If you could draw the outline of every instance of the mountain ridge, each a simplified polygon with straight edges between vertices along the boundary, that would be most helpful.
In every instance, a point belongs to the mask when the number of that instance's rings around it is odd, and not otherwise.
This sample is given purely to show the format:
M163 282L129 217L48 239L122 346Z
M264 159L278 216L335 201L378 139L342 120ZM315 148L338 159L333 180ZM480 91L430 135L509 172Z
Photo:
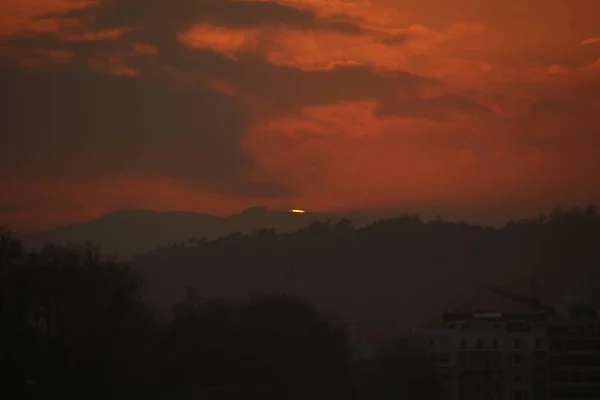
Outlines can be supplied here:
M469 208L465 206L450 206L390 207L372 210L341 212L312 212L294 213L284 209L268 209L262 206L253 206L233 214L225 216L217 216L207 213L180 210L168 211L158 211L147 209L120 209L109 212L95 219L63 225L35 232L22 233L18 235L27 247L38 248L48 243L60 244L79 243L89 243L100 246L104 251L121 259L128 259L135 255L147 252L166 245L204 238L210 240L237 232L248 234L260 229L273 229L281 233L293 231L306 227L316 220L329 221L333 223L342 218L350 219L355 227L361 227L378 220L397 217L404 214L409 210L431 220L440 214L452 220L495 226L501 226L512 218L531 216L535 212L522 209L498 208ZM535 207L540 212L542 207Z
M209 214L186 211L156 211L145 209L123 209L110 212L96 219L56 227L41 231L19 234L20 238L27 247L38 248L48 243L60 244L81 243L89 243L100 246L104 251L119 258L127 259L135 255L153 250L158 247L193 239L205 238L210 240L236 232L247 234L259 229L274 229L279 232L286 232L296 230L306 226L318 219L341 220L341 215L326 213L295 213L279 210L269 210L264 207L249 207L239 213L221 217Z

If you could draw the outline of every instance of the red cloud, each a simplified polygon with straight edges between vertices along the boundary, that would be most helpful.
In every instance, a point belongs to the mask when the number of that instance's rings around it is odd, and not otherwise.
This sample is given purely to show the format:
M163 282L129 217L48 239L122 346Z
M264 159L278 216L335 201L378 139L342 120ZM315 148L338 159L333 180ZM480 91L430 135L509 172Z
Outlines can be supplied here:
M600 197L594 178L600 174L599 104L596 100L600 79L596 42L598 2L543 1L502 2L491 6L469 0L406 0L400 4L384 0L273 0L277 3L256 0L140 2L140 10L121 8L124 3L101 0L84 11L61 16L61 12L90 4L74 1L11 0L6 12L0 12L0 37L9 39L0 46L0 55L31 68L60 68L80 61L100 73L86 78L91 93L78 95L89 104L80 108L94 124L75 119L96 135L92 147L89 138L69 131L64 136L84 150L99 152L78 157L82 167L93 158L99 175L106 174L119 154L143 173L117 179L30 178L14 188L14 200L27 199L27 211L11 214L16 224L26 225L36 218L45 222L87 217L118 207L176 208L227 213L254 203L276 206L294 203L313 210L371 207L391 203L468 204L589 202ZM200 180L198 188L230 164L236 167L217 179L220 189L257 181L291 189L267 201L240 195L223 196L207 189L192 189L180 183L182 174ZM70 209L89 207L82 213L43 210L51 186L58 197L52 201ZM47 128L57 138L70 116L51 116ZM125 82L132 84L115 107L116 99L94 103L118 92ZM145 78L118 80L105 75ZM119 138L105 139L118 130ZM108 91L100 89L117 81Z
M0 38L3 37L24 34L29 34L51 32L55 32L66 26L72 26L78 22L68 19L54 18L39 18L45 15L59 13L78 8L83 8L95 3L94 1L74 0L4 0L0 9Z
M119 28L115 29L104 30L93 32L86 31L82 32L69 33L62 35L62 39L66 41L77 42L87 42L109 40L113 40L117 39L123 35L123 34L132 30L131 28Z
M300 117L281 118L263 123L249 130L244 145L247 151L254 156L259 168L254 175L283 181L301 194L300 203L312 208L354 208L371 207L386 203L407 204L422 204L509 203L539 201L544 197L557 201L566 201L552 194L569 185L571 198L583 199L600 193L584 183L573 181L573 176L582 176L588 171L600 171L594 150L584 151L572 142L574 137L565 136L561 121L545 119L536 131L550 134L529 143L519 143L521 135L528 135L532 126L519 126L507 121L495 121L489 117L478 120L459 120L448 124L398 117L377 118L375 101L366 101L306 109Z

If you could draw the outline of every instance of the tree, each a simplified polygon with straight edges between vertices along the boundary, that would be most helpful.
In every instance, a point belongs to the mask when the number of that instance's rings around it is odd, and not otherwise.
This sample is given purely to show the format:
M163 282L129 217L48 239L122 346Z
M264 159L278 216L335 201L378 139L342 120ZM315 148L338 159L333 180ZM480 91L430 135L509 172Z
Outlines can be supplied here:
M382 344L375 355L378 375L374 382L381 390L380 395L382 399L394 399L399 398L433 400L444 399L444 394L439 379L425 352L421 350L412 336L403 336Z
M305 301L280 294L252 296L241 311L242 328L248 344L265 375L254 378L271 386L273 390L288 398L300 398L325 391L342 395L348 390L350 383L350 364L352 355L348 339L348 334L344 328L330 321L311 304Z
M257 394L271 398L296 398L325 391L341 393L350 387L349 364L350 350L344 330L331 323L309 303L283 295L254 295L245 300L227 301L207 301L193 305L177 305L178 312L169 327L166 345L167 386L171 392L192 392L210 387L221 387L247 394Z
M151 354L152 314L139 300L140 279L125 265L103 257L97 248L89 246L65 247L49 245L38 251L23 253L18 268L14 267L3 282L8 301L4 302L2 313L12 335L4 344L11 354L12 364L6 367L12 371L23 371L15 384L23 384L25 380L35 380L38 384L55 387L59 394L63 390L84 390L80 395L91 396L90 390L100 395L105 390L119 386L122 390L150 380L144 359Z

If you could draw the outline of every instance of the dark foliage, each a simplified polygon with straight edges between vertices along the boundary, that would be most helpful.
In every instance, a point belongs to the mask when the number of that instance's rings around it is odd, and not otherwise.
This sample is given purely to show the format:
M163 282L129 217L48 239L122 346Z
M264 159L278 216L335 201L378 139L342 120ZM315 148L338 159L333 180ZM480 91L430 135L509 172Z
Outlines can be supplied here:
M0 322L1 395L35 398L130 398L139 396L158 399L217 398L239 398L256 395L262 398L297 399L325 394L354 398L360 397L357 377L361 374L355 349L350 345L348 331L304 300L282 294L264 294L229 300L213 300L199 299L194 289L189 286L184 300L174 305L169 319L161 319L140 300L141 281L128 266L102 257L98 250L90 246L58 247L50 245L37 252L26 252L7 230L0 234L1 285Z
M379 221L360 229L354 229L349 221L343 220L333 225L318 221L306 228L293 233L279 233L269 230L260 231L253 235L234 234L212 241L200 241L157 251L138 257L132 265L145 279L145 295L152 303L160 306L172 304L179 297L184 285L192 284L203 294L210 297L237 297L256 292L283 292L308 299L319 308L350 320L365 321L374 335L382 336L390 329L407 329L436 319L441 312L464 308L467 300L467 308L505 308L514 306L505 300L489 295L484 288L491 283L521 292L527 289L530 278L537 278L543 300L555 305L573 302L598 302L600 251L600 217L594 205L565 211L558 209L546 216L511 222L499 229L437 219L425 222L415 215Z
M456 293L445 289L461 273L470 284L508 274L510 280L535 275L560 282L572 293L583 293L591 303L596 298L600 255L600 218L594 206L567 212L558 210L546 217L508 223L502 230L441 221L422 222L417 216L378 222L360 230L344 219L333 226L321 221L290 235L262 229L251 236L236 234L213 241L201 241L160 250L135 260L135 267L106 258L93 246L63 247L49 245L38 251L26 251L9 231L0 231L0 396L8 398L130 398L137 397L163 399L260 397L278 399L297 399L317 396L378 399L405 398L441 399L437 376L409 336L383 343L371 356L362 356L348 327L321 310L353 310L359 314L361 305L353 300L370 292L372 304L361 313L375 319L398 310L395 303L402 302L406 309L422 307L414 301L417 291L443 298ZM140 271L150 278L161 267L163 281L175 278L172 289L181 298L184 286L188 285L184 300L176 302L168 314L159 313L142 300L142 283L135 271ZM237 297L218 287L219 273L224 282L239 286ZM189 279L189 274L207 278L195 289L198 279ZM264 294L250 296L245 291Z

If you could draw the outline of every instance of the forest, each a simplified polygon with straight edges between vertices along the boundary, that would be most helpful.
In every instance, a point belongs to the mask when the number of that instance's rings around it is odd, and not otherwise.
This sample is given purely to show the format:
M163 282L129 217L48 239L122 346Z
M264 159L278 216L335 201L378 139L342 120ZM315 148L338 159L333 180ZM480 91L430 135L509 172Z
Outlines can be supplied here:
M554 303L573 301L597 303L598 269L600 265L600 217L595 207L588 206L509 223L500 229L444 221L440 218L426 222L415 216L379 221L361 229L353 229L351 221L318 222L288 235L263 229L251 235L234 234L212 241L198 239L168 246L126 262L113 259L91 244L60 246L49 244L38 250L26 249L9 229L0 232L0 390L12 395L4 398L51 398L130 398L137 395L152 399L227 398L256 394L266 398L304 398L321 394L354 398L443 398L438 378L418 346L418 331L404 329L430 319L449 302L460 303L469 296L469 289L490 281L516 284L534 275L545 285L547 301ZM389 321L387 333L362 336L371 346L356 340L352 321L361 319L375 325L375 321Z
M144 296L151 304L163 309L179 299L185 287L193 286L204 296L211 298L230 298L256 293L282 292L305 298L320 309L360 328L365 340L379 340L393 334L436 324L442 312L482 309L523 309L520 305L489 293L485 287L495 285L526 295L532 278L538 282L538 294L543 302L558 307L575 302L583 303L600 301L598 291L600 256L600 219L596 206L567 209L556 209L548 214L506 223L501 229L445 220L439 217L426 222L417 215L407 214L398 218L381 220L357 229L346 219L334 222L316 221L305 228L288 234L264 229L248 235L234 233L216 240L197 239L164 247L137 257L131 265L145 280Z

